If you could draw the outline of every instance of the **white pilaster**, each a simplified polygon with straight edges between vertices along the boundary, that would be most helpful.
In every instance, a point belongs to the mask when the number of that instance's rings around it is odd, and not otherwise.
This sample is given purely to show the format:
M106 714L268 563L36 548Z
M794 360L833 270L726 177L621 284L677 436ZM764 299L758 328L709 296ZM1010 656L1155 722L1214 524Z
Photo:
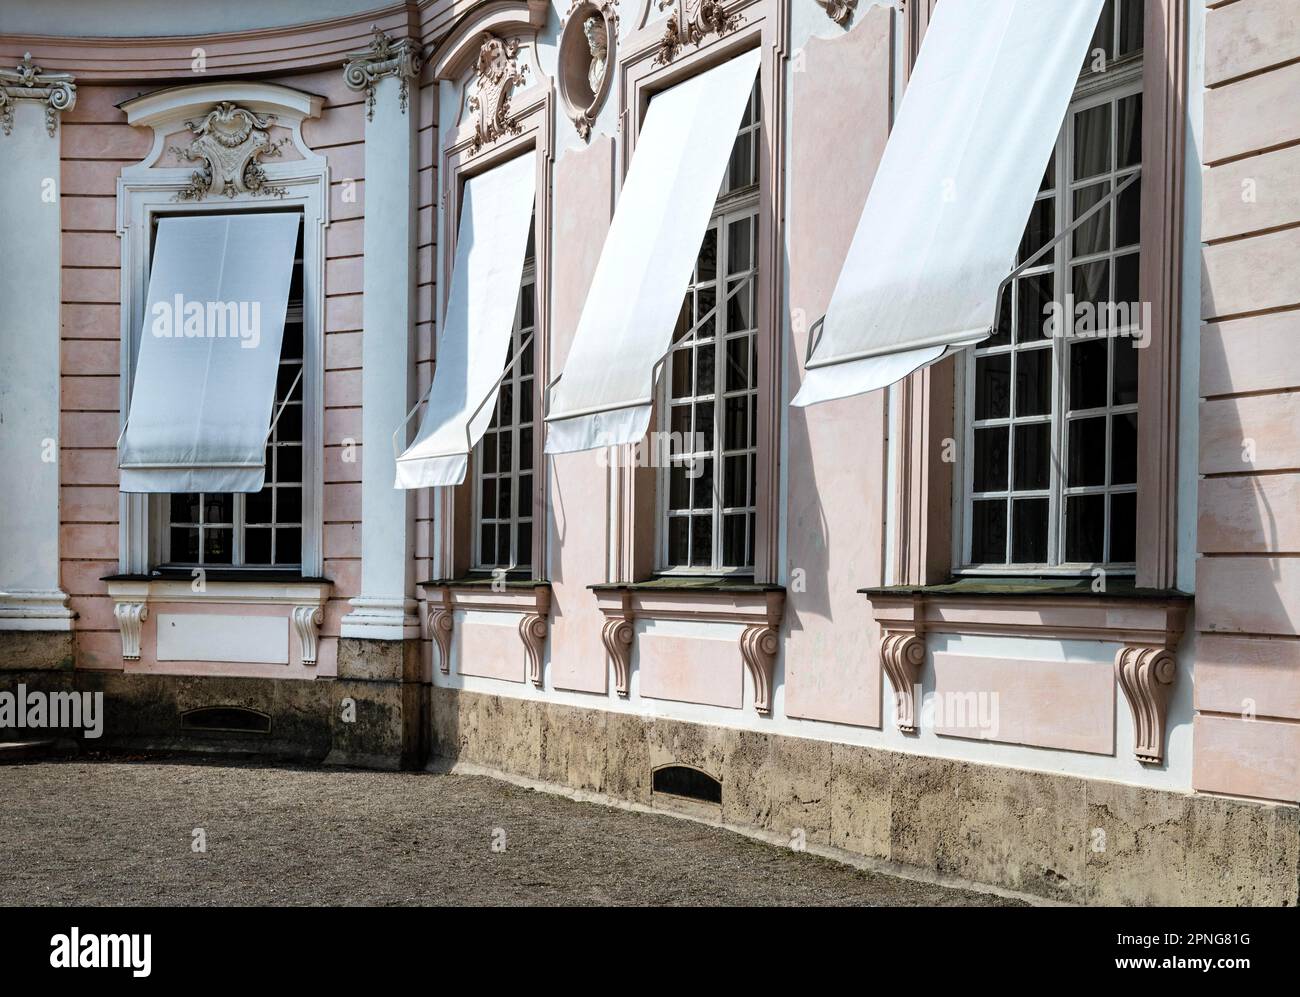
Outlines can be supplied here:
M391 439L413 400L415 384L414 347L415 305L415 211L417 190L416 133L418 87L413 84L420 65L416 43L406 40L395 42L377 30L370 51L354 55L344 72L348 85L367 94L365 140L363 324L362 355L362 589L341 625L341 636L385 640L419 637L414 571L414 493L395 488L395 467Z
M60 585L59 534L60 299L61 295L60 148L57 113L75 103L75 88L66 74L44 74L25 59L28 75L0 72L0 228L5 243L0 250L0 630L71 630L73 618Z

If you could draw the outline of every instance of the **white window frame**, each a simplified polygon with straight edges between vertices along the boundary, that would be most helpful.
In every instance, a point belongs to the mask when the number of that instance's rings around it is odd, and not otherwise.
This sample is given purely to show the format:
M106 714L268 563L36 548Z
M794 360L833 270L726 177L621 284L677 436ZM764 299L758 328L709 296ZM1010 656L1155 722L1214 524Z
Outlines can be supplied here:
M508 565L486 562L481 549L483 462L483 439L477 442L472 454L473 480L470 548L472 553L470 571L476 573L523 570L534 571L532 566L534 544L530 542L525 562L521 564L518 546L518 526L527 520L532 526L534 540L537 523L531 511L526 517L519 514L519 458L523 452L520 448L519 389L521 378L519 362L515 362L506 372L497 392L508 385L512 393L515 419L512 429L512 457L516 465L508 476L512 483L508 522L492 516L496 528L507 525L510 531L511 561ZM522 346L526 338L528 352L534 357L533 372L528 376L533 386L533 410L530 424L536 441L539 428L540 400L536 359L538 313L536 262L534 254L525 261L512 327L510 352L506 362L509 366L517 354L522 355ZM521 324L524 294L530 291L533 299L533 324L525 331ZM532 477L534 499L544 480L539 485L540 470L535 461L535 447L529 447L529 454L534 457L534 464L528 472ZM488 431L494 431L495 417ZM503 475L494 471L498 482Z
M1107 483L1111 456L1110 414L1137 413L1137 404L1112 405L1113 365L1108 359L1107 406L1067 414L1070 340L1056 338L1048 348L1054 353L1051 415L1039 418L1015 416L1014 382L1009 400L1008 425L1042 421L1051 423L1049 481L1047 490L1014 492L1014 440L1009 438L1007 494L1021 498L1048 497L1048 561L1046 563L971 563L972 538L971 504L974 492L974 431L975 359L973 350L961 350L956 368L955 410L960 418L962 448L960 487L954 489L953 565L955 575L1024 575L1088 576L1100 569L1120 577L1136 574L1136 562L1065 562L1064 500L1071 495L1136 493L1138 485L1067 486L1069 415L1107 415ZM1074 190L1109 180L1112 191L1119 180L1133 172L1133 167L1112 170L1073 184L1069 178L1073 156L1073 118L1078 112L1143 92L1141 52L1113 63L1107 73L1081 76L1055 145L1054 232L1059 234L1069 222ZM1052 267L1056 300L1071 286L1072 236L1058 242ZM1109 502L1103 527L1104 543L1109 543ZM1112 114L1111 141L1117 137L1117 125ZM1012 503L1008 501L1008 524Z
M145 106L128 110L129 122L154 128L154 147L140 163L123 168L117 182L117 231L121 245L120 371L119 429L128 412L148 293L152 229L156 217L176 214L299 211L303 220L303 467L301 576L320 577L323 573L324 310L325 231L329 223L329 169L325 158L307 147L301 137L301 118L319 114L320 99L270 83L203 84L152 95ZM221 100L230 100L261 113L276 113L276 124L291 130L292 151L261 164L270 184L285 190L282 196L239 194L231 199L212 192L201 201L177 201L175 196L188 186L196 165L156 167L186 121L200 118ZM145 575L164 559L168 496L121 493L119 523L119 572ZM204 569L211 575L226 571L280 573L291 569L261 566L239 567L212 565Z

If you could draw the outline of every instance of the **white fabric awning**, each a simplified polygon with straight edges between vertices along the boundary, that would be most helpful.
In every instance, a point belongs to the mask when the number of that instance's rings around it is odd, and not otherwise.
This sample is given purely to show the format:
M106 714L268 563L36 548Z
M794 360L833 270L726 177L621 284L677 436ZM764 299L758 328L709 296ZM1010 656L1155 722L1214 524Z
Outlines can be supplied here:
M548 417L547 453L563 453L634 442L645 434L651 414L655 365L669 347L686 288L719 191L736 134L759 67L760 51L752 50L657 95L650 104L560 380L556 385Z
M832 297L794 405L801 406L881 388L952 350L979 342L990 334L1000 282L1010 273L1024 227L1054 146L1103 3L1099 0L947 0L937 5Z
M148 296L126 426L118 444L121 492L257 492L264 486L266 441L270 428L300 214L289 212L166 217L158 222Z
M455 257L447 305L437 348L435 369L427 407L415 439L396 461L396 487L406 489L460 484L465 478L469 454L491 423L497 389L509 352L535 198L535 152L528 152L465 182Z

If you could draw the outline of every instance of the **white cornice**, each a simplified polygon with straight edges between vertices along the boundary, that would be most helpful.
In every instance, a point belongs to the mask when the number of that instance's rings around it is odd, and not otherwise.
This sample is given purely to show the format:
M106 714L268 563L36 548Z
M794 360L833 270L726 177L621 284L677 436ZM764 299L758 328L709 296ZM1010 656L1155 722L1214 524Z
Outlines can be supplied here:
M128 123L134 126L154 127L206 114L217 101L229 101L261 114L275 114L282 123L299 122L305 118L319 118L323 103L322 97L276 84L253 82L214 82L163 89L124 101L118 106L126 113Z

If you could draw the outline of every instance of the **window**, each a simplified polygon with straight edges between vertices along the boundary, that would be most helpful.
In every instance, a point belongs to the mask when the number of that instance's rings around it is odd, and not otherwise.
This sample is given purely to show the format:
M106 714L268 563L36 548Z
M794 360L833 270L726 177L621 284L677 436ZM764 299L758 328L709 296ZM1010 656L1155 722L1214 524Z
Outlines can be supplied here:
M1137 180L1022 273L1003 292L995 334L977 347L965 365L966 480L962 563L965 569L1081 573L1099 565L1121 572L1133 572L1136 558L1137 404L1137 343L1141 341L1139 294L1140 184ZM1138 0L1108 1L1027 225L1016 264L1026 260L1140 169L1142 121L1141 64L1142 3Z
M534 395L535 267L534 232L530 230L519 297L517 303L507 369L500 385L493 418L474 454L474 570L530 570L532 565L534 418Z
M174 494L166 497L162 565L179 567L204 566L300 569L302 563L304 366L303 269L303 235L300 227L291 281L272 417L275 421L266 447L266 482L260 493L206 493Z
M758 384L757 369L757 284L760 126L760 95L756 84L740 125L719 196L701 247L666 363L659 407L660 446L654 448L668 457L667 466L659 468L660 537L658 555L659 571L746 575L753 572L755 542Z

